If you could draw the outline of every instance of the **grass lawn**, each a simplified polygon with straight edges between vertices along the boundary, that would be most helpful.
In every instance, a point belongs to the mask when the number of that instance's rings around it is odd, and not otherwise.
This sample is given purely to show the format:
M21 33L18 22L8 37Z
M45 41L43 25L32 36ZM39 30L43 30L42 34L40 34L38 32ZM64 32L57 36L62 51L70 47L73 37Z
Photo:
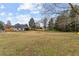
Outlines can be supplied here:
M26 32L6 32L0 33L0 55L15 55L13 56L18 55L37 55L41 56L39 55L43 56L42 55L44 56L48 55L50 56L57 55L61 56L59 55L79 55L79 35L78 35L74 33L59 32L48 32L34 31L28 31Z

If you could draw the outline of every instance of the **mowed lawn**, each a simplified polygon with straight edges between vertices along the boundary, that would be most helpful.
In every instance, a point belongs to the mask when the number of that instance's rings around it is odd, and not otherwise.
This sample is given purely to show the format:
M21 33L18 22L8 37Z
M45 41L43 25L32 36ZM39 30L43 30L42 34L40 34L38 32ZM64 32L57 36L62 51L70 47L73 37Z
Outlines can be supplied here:
M29 56L27 55L33 56L31 55L36 56L41 56L39 55L44 56L52 56L59 55L57 56L63 55L67 55L65 56L70 55L79 55L79 35L78 35L74 33L59 32L48 32L34 31L27 31L25 32L6 32L0 33L0 55L5 55L5 56L9 55L10 57L10 55L15 56L21 56L19 55L25 56Z

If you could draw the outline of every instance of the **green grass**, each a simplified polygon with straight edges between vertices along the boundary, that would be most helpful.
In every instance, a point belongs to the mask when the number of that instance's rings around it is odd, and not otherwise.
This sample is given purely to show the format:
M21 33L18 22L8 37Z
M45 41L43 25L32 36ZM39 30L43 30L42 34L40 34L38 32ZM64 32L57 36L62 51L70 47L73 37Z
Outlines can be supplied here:
M71 33L61 32L45 32L41 31L43 32L39 31L28 31L26 32L8 32L0 33L0 55L7 55L5 56L10 55L16 55L14 56L19 55L20 57L20 55L24 56L22 55L27 55L25 56L30 55L34 55L41 56L39 55L43 56L41 55L45 56L49 56L60 55L79 55L79 35L78 35L74 33L73 33L69 32Z

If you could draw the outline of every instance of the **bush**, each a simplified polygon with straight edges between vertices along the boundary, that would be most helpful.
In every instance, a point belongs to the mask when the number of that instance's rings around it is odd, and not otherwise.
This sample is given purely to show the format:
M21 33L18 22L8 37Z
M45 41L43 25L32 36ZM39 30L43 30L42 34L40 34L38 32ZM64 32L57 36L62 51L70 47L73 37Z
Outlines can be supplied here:
M7 28L6 30L5 28L5 32L11 32L15 31L11 28Z

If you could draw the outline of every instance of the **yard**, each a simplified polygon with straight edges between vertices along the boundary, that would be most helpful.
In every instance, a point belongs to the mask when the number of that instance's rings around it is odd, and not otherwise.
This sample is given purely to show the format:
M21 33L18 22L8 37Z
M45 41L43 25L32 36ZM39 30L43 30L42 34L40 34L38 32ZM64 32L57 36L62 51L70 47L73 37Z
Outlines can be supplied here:
M24 56L30 55L33 56L31 55L35 56L33 55L40 56L40 55L43 56L41 55L46 56L63 55L79 55L79 35L75 34L76 33L72 33L68 32L70 33L62 32L48 32L34 31L28 31L24 32L4 32L0 33L0 55L4 55L8 56L6 55L19 56L21 55Z

